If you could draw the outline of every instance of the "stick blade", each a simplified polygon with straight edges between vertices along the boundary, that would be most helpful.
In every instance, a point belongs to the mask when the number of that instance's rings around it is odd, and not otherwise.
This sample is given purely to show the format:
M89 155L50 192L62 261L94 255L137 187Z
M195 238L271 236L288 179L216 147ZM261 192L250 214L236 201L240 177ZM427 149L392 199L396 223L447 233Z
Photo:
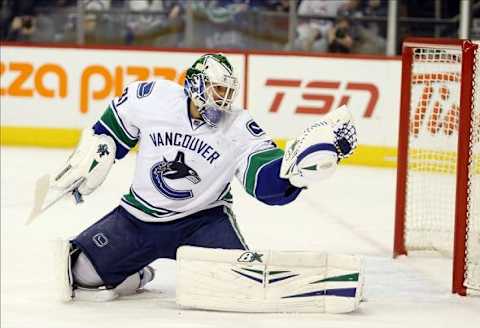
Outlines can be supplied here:
M25 223L27 226L33 221L44 211L43 206L50 187L50 177L48 174L39 178L35 184L34 203L32 210L30 214Z

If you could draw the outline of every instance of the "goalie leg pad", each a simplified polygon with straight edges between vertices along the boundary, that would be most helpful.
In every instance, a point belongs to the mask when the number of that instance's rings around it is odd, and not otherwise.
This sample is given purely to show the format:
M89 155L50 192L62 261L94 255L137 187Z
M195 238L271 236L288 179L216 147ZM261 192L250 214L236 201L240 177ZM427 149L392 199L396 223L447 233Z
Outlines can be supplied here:
M101 302L113 300L120 296L125 296L134 294L148 283L154 279L155 273L153 268L148 266L126 278L124 281L114 288L107 288L90 261L79 249L74 247L69 241L59 240L57 243L57 285L59 300L65 302L74 301L88 301Z
M74 280L72 266L72 264L80 254L80 250L75 248L68 240L57 240L55 243L56 272L56 288L59 301L64 302L69 302L74 300L79 301L95 301L100 302L113 300L119 296L114 290L103 287L94 288L82 287L77 286Z
M214 310L246 312L299 312L344 313L355 311L358 307L362 296L363 282L363 268L362 261L358 256L338 255L329 255L317 252L261 251L253 251L210 249L187 246L182 246L177 253L177 304L186 307Z

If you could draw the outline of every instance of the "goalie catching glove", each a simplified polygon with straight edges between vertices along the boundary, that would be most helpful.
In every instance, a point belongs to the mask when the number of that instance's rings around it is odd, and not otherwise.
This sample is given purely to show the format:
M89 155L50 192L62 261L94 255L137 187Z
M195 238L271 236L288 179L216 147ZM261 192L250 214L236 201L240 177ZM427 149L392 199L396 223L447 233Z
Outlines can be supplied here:
M116 145L114 141L110 136L104 135L95 135L91 129L85 129L82 133L80 141L77 147L58 174L54 175L51 182L52 188L59 190L67 190L72 188L76 184L80 183L75 189L82 195L87 195L93 192L96 188L102 184L115 160Z
M353 152L357 145L357 136L351 113L347 106L343 105L327 115L324 120L317 122L305 129L302 135L294 139L287 142L280 172L280 177L289 179L292 185L300 188L306 187L312 182L324 179L332 175L336 168L337 163L342 159L350 156Z

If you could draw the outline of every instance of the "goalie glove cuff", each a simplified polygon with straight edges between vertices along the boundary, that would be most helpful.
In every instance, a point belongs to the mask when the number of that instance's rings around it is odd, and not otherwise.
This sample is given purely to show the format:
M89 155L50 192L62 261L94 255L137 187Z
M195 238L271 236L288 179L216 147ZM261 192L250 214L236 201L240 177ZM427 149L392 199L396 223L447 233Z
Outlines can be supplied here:
M297 187L305 187L312 182L316 180L321 180L331 175L335 171L336 165L341 159L346 158L352 154L357 145L357 140L356 131L351 114L347 106L344 105L336 109L327 115L324 120L315 123L303 131L303 134L294 140L287 142L286 148L281 168L280 177L289 179L291 184Z
M312 182L318 180L322 180L331 175L335 170L338 158L337 153L337 149L334 143L335 137L331 128L326 122L322 121L314 124L305 130L302 136L287 142L285 153L282 162L280 173L280 177L288 179L293 186L301 188L306 187Z

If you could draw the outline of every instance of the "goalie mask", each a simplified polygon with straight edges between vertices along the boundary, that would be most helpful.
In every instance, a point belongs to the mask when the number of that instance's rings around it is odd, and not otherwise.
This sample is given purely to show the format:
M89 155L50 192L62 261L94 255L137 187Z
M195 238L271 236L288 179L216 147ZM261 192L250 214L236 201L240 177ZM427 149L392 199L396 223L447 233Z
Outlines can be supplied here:
M202 56L187 70L184 88L186 94L199 109L200 114L205 122L211 126L216 127L220 120L224 112L228 112L232 111L232 104L238 92L239 86L238 80L234 75L232 66L226 57L221 54L207 54Z

